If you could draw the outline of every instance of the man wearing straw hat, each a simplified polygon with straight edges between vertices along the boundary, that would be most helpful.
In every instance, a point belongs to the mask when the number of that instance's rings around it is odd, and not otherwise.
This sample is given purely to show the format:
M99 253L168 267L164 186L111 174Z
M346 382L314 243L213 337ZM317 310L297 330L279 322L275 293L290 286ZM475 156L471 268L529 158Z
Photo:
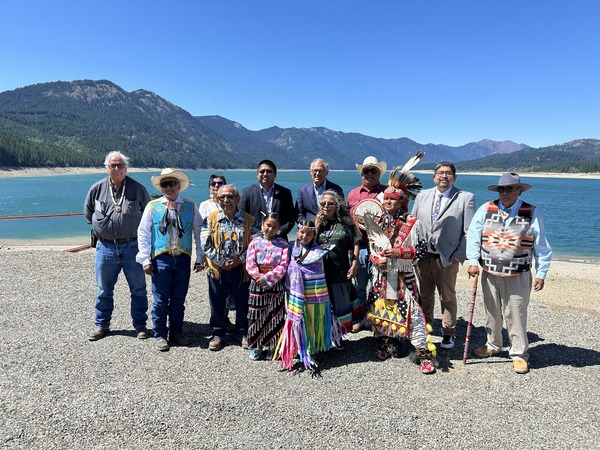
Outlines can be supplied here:
M369 156L364 159L363 164L354 164L361 175L362 182L360 186L351 190L348 196L348 204L351 214L354 215L354 210L359 202L368 199L374 199L379 196L381 201L383 201L383 191L388 187L380 183L380 178L385 174L387 167L386 161L379 161L375 156ZM364 230L361 230L361 237L359 257L359 268L357 276L357 293L362 314L366 314L366 291L369 278L369 272L368 239ZM356 332L360 331L362 327L361 322L363 317L354 317L358 315L358 312L353 312L353 324L352 332Z
M199 213L194 202L184 198L179 194L186 190L190 183L188 176L181 170L168 168L162 170L160 175L151 177L152 184L164 195L146 205L138 230L138 243L139 251L135 260L142 265L144 272L152 277L152 288L154 299L152 310L152 319L156 346L159 351L168 351L171 345L186 346L191 342L182 332L185 308L184 304L188 289L191 271L191 261L194 240L196 251L196 262L193 271L199 271L201 252L200 241L201 221Z
M118 151L114 151L107 154L104 164L109 176L92 185L86 197L84 211L86 217L93 227L93 236L97 238L95 264L96 278L98 286L98 293L95 303L95 329L87 338L91 341L96 341L105 337L110 331L110 324L114 307L114 287L122 270L128 283L131 296L131 315L137 338L144 339L148 337L146 325L148 304L145 276L141 267L136 262L135 257L138 251L137 240L137 229L145 207L150 200L150 196L144 186L126 175L130 159Z
M552 252L547 240L542 220L536 207L519 199L520 194L531 189L531 185L521 182L520 176L515 173L503 173L497 184L487 186L488 190L498 192L500 198L483 204L475 214L467 233L467 258L469 262L468 273L473 276L479 274L479 263L483 269L481 280L484 307L486 315L487 344L474 350L475 356L482 358L491 357L501 352L503 347L502 331L503 317L505 321L510 341L509 355L516 373L523 374L529 371L529 343L527 335L527 311L532 285L535 292L544 288L544 280L549 270ZM531 267L535 258L535 280L532 276Z

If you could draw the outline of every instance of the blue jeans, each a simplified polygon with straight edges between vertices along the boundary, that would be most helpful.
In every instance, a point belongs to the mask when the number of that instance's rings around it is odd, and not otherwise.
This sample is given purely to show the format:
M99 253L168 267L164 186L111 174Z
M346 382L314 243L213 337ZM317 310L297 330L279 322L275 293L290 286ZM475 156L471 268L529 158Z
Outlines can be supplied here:
M221 270L220 279L215 279L208 275L210 307L211 312L210 321L213 336L225 337L226 325L225 311L227 298L230 294L235 306L236 317L235 324L235 334L238 339L246 335L248 324L247 316L248 312L249 288L250 282L242 282L242 275L243 273L241 265L230 271Z
M169 334L173 336L182 334L185 306L185 300L188 290L191 271L191 258L185 254L177 256L173 256L168 253L163 253L152 260L154 275L152 279L152 289L154 300L152 311L153 330L156 339L160 338L167 339Z
M371 277L371 263L369 256L368 249L361 247L359 253L359 264L357 276L357 295L359 300L360 306L364 314L366 314L367 293L367 289L368 283Z
M98 294L95 304L95 326L99 328L109 328L114 307L114 287L121 269L124 273L131 293L131 313L133 327L142 327L146 325L148 304L146 288L146 281L142 266L136 262L135 258L138 251L137 241L120 244L105 243L98 241L96 249L95 268L98 287Z

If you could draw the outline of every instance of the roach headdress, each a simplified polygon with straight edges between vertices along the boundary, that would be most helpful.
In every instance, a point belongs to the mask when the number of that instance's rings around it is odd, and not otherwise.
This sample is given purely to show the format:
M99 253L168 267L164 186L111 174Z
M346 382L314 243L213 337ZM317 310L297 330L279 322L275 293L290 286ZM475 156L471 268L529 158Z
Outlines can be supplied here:
M422 188L422 184L420 180L409 171L425 156L425 153L419 150L406 162L402 168L396 167L391 171L388 182L389 187L384 192L384 198L396 198L400 199L405 198L407 202L414 199L418 191Z

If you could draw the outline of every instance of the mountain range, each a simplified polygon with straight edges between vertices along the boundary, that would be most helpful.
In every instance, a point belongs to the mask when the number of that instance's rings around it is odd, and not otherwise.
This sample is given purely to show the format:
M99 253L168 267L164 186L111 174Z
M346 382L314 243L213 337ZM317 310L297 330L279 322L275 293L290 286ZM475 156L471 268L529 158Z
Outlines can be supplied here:
M109 80L77 80L79 81L42 83L0 93L0 166L40 167L73 166L85 167L102 165L105 154L112 150L118 150L130 156L135 167L177 167L194 169L209 168L254 168L260 159L271 159L282 169L306 169L315 157L323 158L335 169L352 169L368 155L374 155L393 164L401 164L419 149L427 153L425 168L443 160L459 161L461 170L517 170L523 168L547 171L550 164L557 171L582 171L579 165L599 160L600 140L584 139L561 145L536 149L509 141L482 140L457 147L440 144L422 144L405 137L394 139L383 139L356 133L345 133L322 127L300 128L285 128L273 127L256 131L247 129L239 123L219 116L195 116L148 90L126 91Z

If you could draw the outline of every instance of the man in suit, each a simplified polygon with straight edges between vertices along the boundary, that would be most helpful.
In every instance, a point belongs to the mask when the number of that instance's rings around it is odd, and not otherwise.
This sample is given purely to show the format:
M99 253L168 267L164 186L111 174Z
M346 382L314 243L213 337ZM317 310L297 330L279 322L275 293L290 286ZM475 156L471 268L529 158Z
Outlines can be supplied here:
M436 187L421 192L415 200L411 214L421 221L428 244L428 254L418 261L417 272L421 297L421 305L428 324L432 323L434 317L435 293L436 287L439 294L442 313L442 329L443 339L440 348L449 349L454 347L456 322L457 318L456 283L459 266L466 258L466 234L476 209L475 196L471 193L463 191L454 186L457 175L454 163L445 160L436 166L433 177Z
M261 160L257 167L257 175L258 183L251 185L243 190L238 208L254 217L254 223L251 231L254 236L261 232L263 218L265 214L273 212L277 213L280 218L280 236L287 240L287 234L291 231L295 224L296 216L292 194L290 190L276 183L277 169L275 163L269 160Z
M313 181L300 187L296 199L296 204L297 222L299 223L304 220L309 219L314 221L315 216L319 210L319 206L321 195L327 190L334 190L344 199L343 188L327 179L327 176L329 172L328 163L322 159L318 158L312 161L310 168L310 173Z

